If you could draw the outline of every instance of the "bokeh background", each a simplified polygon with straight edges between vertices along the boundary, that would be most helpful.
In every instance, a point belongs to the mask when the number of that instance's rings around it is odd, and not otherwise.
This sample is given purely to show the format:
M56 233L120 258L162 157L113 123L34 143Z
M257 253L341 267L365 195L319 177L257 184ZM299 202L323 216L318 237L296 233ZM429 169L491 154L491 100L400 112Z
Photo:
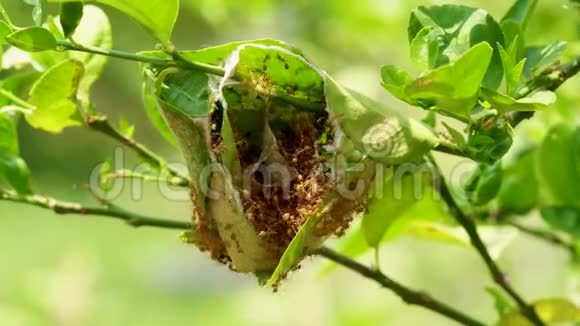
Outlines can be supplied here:
M389 292L350 272L339 269L325 276L320 275L325 263L319 259L305 261L300 271L292 274L277 294L260 287L252 277L233 274L193 248L181 243L177 232L157 229L132 229L117 221L94 217L58 216L48 211L0 201L0 325L5 326L189 325L342 325L453 325L450 321L423 309L406 305ZM347 85L409 114L420 116L418 112L393 99L380 86L379 68L383 64L397 64L410 69L406 25L411 10L419 5L439 4L443 1L411 0L306 0L286 1L264 0L183 0L173 42L181 49L194 49L236 40L270 37L286 41L302 49L313 61ZM402 283L426 290L481 319L491 322L495 319L492 299L482 289L493 285L476 253L461 247L403 238L386 244L382 249L382 269ZM56 136L32 130L23 123L20 130L23 155L30 165L39 192L63 199L91 203L93 198L82 186L99 163L113 155L114 143L87 130L72 128ZM569 296L579 299L579 287L565 251L522 235L507 247L499 261L526 298ZM122 115L135 125L137 138L172 161L179 161L179 154L165 143L146 119L140 95L141 76L137 64L111 60L102 79L97 83L94 98L99 108L116 120ZM561 40L572 42L567 54L577 54L579 11L563 0L542 0L526 32L527 41L540 44ZM561 119L577 119L580 102L580 84L576 79L561 89L557 106L517 131L525 142L540 139L547 125ZM138 201L125 194L116 203L140 212L183 220L190 216L188 201L166 201L154 186L147 186ZM118 12L105 7L112 21L115 47L129 51L151 50L156 45L140 27ZM31 24L31 7L18 0L2 0L3 4L18 24ZM509 1L499 0L444 1L484 8L499 18L509 6ZM443 156L448 170L457 162ZM137 161L128 152L126 162L129 166ZM47 6L49 12L58 13L57 7ZM372 262L371 257L362 257L363 261Z

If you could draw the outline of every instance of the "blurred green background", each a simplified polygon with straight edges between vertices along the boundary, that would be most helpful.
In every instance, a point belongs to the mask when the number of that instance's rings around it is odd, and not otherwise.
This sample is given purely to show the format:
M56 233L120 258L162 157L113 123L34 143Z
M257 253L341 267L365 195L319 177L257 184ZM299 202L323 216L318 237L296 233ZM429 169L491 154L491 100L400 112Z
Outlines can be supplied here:
M252 325L452 325L450 321L420 308L408 306L389 292L348 271L340 270L320 278L323 260L306 260L300 272L293 273L277 294L259 287L252 277L231 273L192 247L182 244L177 232L154 229L132 229L116 221L93 217L57 216L47 211L0 201L0 326L61 325ZM419 113L396 101L381 88L379 70L382 64L397 64L410 69L406 25L410 11L418 5L439 4L443 1L410 0L308 0L285 1L263 0L184 0L173 40L179 49L192 49L237 40L269 37L283 40L300 48L321 67L349 86L417 117ZM494 318L493 301L482 289L492 284L477 254L464 248L403 238L385 245L382 251L382 267L387 274L415 288L424 289L481 319L492 322ZM38 192L68 200L91 202L91 195L81 186L88 182L89 173L103 160L113 155L114 143L90 131L72 128L57 136L35 131L23 124L20 131L23 156L29 162ZM519 236L505 251L500 262L525 298L569 296L580 300L580 286L569 268L567 252L525 236ZM97 84L94 97L99 108L116 121L121 114L137 126L136 137L173 161L179 161L179 153L166 145L147 120L141 102L139 68L137 64L111 60L104 76ZM578 54L578 12L563 0L542 0L526 34L530 43L545 43L561 40L571 41L569 52ZM578 119L579 85L578 78L560 89L558 106L518 131L525 142L541 138L547 125L561 119ZM117 203L140 212L184 220L189 218L189 204L186 200L169 202L161 198L155 186L146 186L141 199L135 201L126 195ZM151 50L156 45L140 27L118 12L105 8L112 21L115 47L128 51ZM31 7L18 0L1 1L18 24L31 24ZM499 17L509 6L509 1L491 0L444 1L480 7ZM450 169L457 161L442 156ZM58 8L48 6L47 10L56 14ZM127 157L127 165L136 161Z

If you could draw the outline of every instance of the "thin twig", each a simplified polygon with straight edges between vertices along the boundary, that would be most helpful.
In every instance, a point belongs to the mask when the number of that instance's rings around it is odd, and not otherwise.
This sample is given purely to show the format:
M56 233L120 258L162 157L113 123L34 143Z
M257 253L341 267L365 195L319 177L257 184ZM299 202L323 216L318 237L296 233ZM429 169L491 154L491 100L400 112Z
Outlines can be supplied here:
M22 196L10 191L6 191L0 190L0 201L6 201L13 202L35 206L53 211L57 214L65 215L67 214L90 215L113 218L121 220L134 227L145 227L143 226L183 230L188 230L193 228L191 223L158 218L143 215L127 211L114 206L92 207L86 206L76 203L60 201L53 198L40 195L34 195Z
M190 60L186 58L178 52L171 52L172 58L162 58L137 54L121 51L77 44L68 41L58 40L58 45L62 50L84 52L112 57L125 60L147 63L169 67L179 67L185 69L193 70L207 73L212 75L221 76L225 76L225 70L223 67ZM310 111L319 111L325 109L325 103L317 102L282 94L272 94L268 93L267 95L288 104ZM231 79L241 80L240 76L234 75Z
M161 184L166 184L171 186L187 188L189 187L189 180L178 177L170 176L164 177L156 175L152 175L139 173L132 170L123 169L125 170L119 170L113 171L102 176L102 182L105 183L113 179L137 179L149 182Z
M534 237L563 248L569 252L575 258L580 257L577 249L573 243L564 239L556 234L546 230L537 229L514 221L510 221L506 223L516 228L522 232Z
M534 308L528 304L518 292L512 287L504 273L495 262L489 253L477 230L477 226L472 217L466 215L458 204L453 196L449 187L439 167L431 155L430 160L434 166L436 171L436 176L439 180L435 183L438 185L437 189L440 193L442 198L447 204L449 212L466 231L474 248L476 249L486 265L495 283L502 287L514 300L518 305L522 314L535 325L540 326L545 325L538 316Z
M580 55L570 62L560 65L554 68L551 68L547 71L543 72L528 82L526 86L522 88L516 97L519 98L527 96L538 90L547 90L554 91L558 88L570 78L574 76L580 72ZM531 118L536 113L533 111L525 111L521 112L515 112L508 117L509 120L513 128L525 120Z
M148 163L162 171L167 171L171 176L179 179L179 184L189 184L189 178L181 173L181 172L168 166L164 159L134 139L123 134L109 123L106 117L101 115L91 115L86 118L86 124L91 129L106 135L130 148Z
M476 320L475 319L436 299L427 293L420 291L413 290L393 280L377 269L373 269L340 254L326 247L321 247L315 253L328 259L344 267L378 283L384 287L392 291L399 296L402 300L408 304L420 306L427 309L449 318L461 324L468 326L484 326L485 324Z

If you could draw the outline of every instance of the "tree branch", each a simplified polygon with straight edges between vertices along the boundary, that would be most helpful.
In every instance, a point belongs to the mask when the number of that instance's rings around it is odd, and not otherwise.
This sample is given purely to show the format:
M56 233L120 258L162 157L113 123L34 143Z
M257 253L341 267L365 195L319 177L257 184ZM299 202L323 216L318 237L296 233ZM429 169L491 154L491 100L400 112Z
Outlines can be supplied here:
M573 60L569 62L547 70L543 72L528 82L528 84L518 92L517 98L522 98L538 90L547 90L554 91L569 79L580 72L580 55ZM524 111L520 112L515 112L507 117L507 119L513 127L515 127L525 120L531 118L536 113L533 111Z
M420 306L427 309L449 318L461 324L468 326L484 326L485 324L474 319L468 316L448 305L439 301L428 294L424 292L412 290L401 284L393 280L378 270L366 266L336 252L326 247L321 247L315 253L328 259L346 268L378 283L384 287L392 291L399 296L402 300L408 304Z
M505 224L510 225L516 228L522 232L529 235L552 244L563 248L570 252L573 258L578 258L579 254L574 244L568 241L554 233L545 230L537 229L519 223L514 221L510 221Z
M180 173L179 171L168 166L164 159L134 139L124 135L110 124L105 116L99 115L91 115L86 118L86 125L92 130L106 135L130 148L148 163L162 171L166 171L174 178L176 178L176 182L181 185L188 185L190 181L188 177Z
M84 206L77 203L59 201L53 198L39 195L34 195L22 196L10 191L0 190L0 201L6 201L36 206L45 209L53 210L56 214L65 215L69 214L84 215L91 215L112 218L124 221L131 226L136 227L156 227L181 230L190 230L194 226L190 223L157 218L143 215L131 212L112 206L94 207Z
M488 251L477 230L477 226L472 217L466 215L456 202L446 181L439 167L433 157L430 157L430 160L434 166L436 171L436 176L439 180L434 183L438 185L437 189L440 193L442 198L447 204L449 212L466 231L474 248L476 249L486 265L495 283L502 287L514 300L518 305L522 314L535 325L540 326L545 325L538 316L534 308L527 303L523 298L510 284L505 274L500 269L491 256Z

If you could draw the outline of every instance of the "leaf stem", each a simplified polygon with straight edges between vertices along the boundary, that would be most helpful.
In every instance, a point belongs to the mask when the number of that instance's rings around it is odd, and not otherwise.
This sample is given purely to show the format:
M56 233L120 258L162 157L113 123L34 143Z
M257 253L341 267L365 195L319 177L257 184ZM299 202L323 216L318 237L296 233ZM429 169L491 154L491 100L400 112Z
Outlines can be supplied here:
M484 326L485 324L470 317L450 306L434 298L427 293L420 291L413 290L395 281L384 274L380 270L371 268L364 265L338 253L327 247L321 247L315 253L328 259L346 268L378 283L384 287L392 291L399 296L402 300L408 304L420 306L427 309L449 318L463 325L470 326Z
M175 65L174 61L168 58L161 58L141 55L128 52L102 48L91 46L82 45L68 41L64 40L57 40L57 45L64 50L83 52L106 56L112 57L125 60L146 63L171 66Z
M113 206L93 207L85 206L75 203L59 201L53 198L39 195L20 196L14 192L0 190L0 201L6 201L30 205L51 210L60 215L72 214L81 215L92 215L117 219L124 221L131 226L136 227L157 227L171 229L185 230L192 229L193 225L190 223L170 220L147 216L127 211Z
M0 14L1 14L3 18L9 26L13 29L16 27L13 23L11 19L8 14L0 2Z
M486 265L495 283L502 287L514 300L518 305L522 314L535 325L540 326L545 326L538 316L534 308L527 303L523 298L510 284L506 276L495 262L489 253L477 230L477 226L472 217L466 215L458 204L453 196L449 187L438 165L432 156L429 156L429 159L435 168L436 176L439 180L435 184L440 185L436 188L440 193L442 198L447 204L449 212L466 231L474 248L476 249Z
M115 140L125 145L134 151L147 162L153 166L160 169L162 171L166 171L173 177L179 179L179 184L189 184L189 178L177 170L168 166L164 159L134 139L124 135L110 124L105 116L99 115L91 115L86 118L86 123L89 128L97 132L99 132L110 137Z
M17 96L13 93L4 89L0 88L0 95L1 95L7 98L17 105L22 107L28 110L35 110L36 108L35 106L29 103Z

